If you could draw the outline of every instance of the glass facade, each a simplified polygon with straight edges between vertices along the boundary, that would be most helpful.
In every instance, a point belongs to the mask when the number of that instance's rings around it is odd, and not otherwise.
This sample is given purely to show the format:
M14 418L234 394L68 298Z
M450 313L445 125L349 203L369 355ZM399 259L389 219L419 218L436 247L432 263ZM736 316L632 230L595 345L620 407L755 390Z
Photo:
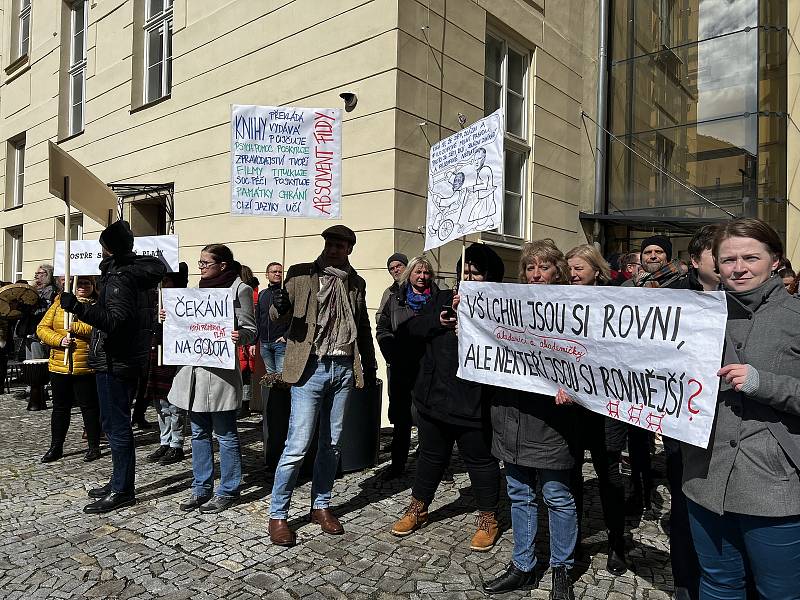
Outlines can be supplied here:
M727 218L726 213L764 218L780 232L786 232L786 112L787 0L612 0L608 127L614 135L609 141L607 175L607 214L623 217L651 217L655 220Z

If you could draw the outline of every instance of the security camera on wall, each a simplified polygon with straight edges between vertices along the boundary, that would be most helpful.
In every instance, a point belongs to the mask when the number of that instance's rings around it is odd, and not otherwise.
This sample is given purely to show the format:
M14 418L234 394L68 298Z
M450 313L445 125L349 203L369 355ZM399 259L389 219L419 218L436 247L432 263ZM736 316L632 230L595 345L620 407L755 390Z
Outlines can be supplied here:
M346 112L350 112L355 109L358 101L357 95L352 92L344 92L339 94L344 102L344 107Z

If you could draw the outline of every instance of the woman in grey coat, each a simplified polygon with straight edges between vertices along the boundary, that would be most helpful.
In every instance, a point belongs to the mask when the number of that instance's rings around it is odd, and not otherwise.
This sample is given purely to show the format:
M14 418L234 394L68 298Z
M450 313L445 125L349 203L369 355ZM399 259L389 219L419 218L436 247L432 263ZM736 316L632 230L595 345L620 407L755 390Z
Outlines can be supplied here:
M198 507L201 512L217 513L231 506L238 498L241 479L241 460L239 439L236 420L242 400L242 380L238 365L232 360L230 369L193 366L183 366L177 372L167 399L177 407L188 411L192 430L192 463L194 479L190 497L179 507L187 512ZM199 288L233 288L235 292L233 341L239 345L251 344L256 338L252 288L242 282L239 276L240 268L228 247L220 244L211 244L202 249L198 264L201 276ZM214 495L212 432L220 442L220 483Z
M789 295L775 271L784 251L779 236L768 224L757 219L741 218L722 224L714 240L713 252L720 278L728 297L728 318L715 421L707 450L683 444L684 474L683 489L687 497L691 531L701 567L700 599L746 599L746 572L750 570L760 598L788 600L800 598L796 572L800 559L800 392L800 299Z

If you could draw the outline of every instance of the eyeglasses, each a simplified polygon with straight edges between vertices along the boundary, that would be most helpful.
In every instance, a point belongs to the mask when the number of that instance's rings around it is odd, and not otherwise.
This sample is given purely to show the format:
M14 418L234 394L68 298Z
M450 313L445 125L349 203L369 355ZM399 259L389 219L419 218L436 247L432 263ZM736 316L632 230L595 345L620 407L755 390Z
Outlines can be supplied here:
M198 260L198 266L200 269L204 269L210 266L218 264L220 263L215 262L209 262L200 260L199 262Z
M34 275L37 276L44 276L48 275L48 273L44 271L36 271Z

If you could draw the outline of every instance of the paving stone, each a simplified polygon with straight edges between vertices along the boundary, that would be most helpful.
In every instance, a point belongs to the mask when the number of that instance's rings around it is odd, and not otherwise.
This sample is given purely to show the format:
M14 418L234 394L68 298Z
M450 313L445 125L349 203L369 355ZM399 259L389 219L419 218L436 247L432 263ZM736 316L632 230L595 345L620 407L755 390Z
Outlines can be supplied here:
M456 451L451 462L455 482L442 484L431 508L433 519L427 527L403 539L392 536L388 530L407 505L416 461L411 457L407 476L384 485L375 478L390 458L382 451L378 468L342 476L334 484L334 508L347 530L344 536L327 536L308 521L311 481L300 479L289 516L300 542L294 549L271 546L266 533L271 476L260 463L262 448L256 416L240 421L244 480L241 503L219 515L180 512L177 504L190 491L191 459L166 467L140 460L158 444L157 432L136 432L138 505L109 515L87 516L80 511L87 502L86 490L109 480L112 468L107 446L103 445L103 458L89 465L82 462L81 427L74 424L65 443L66 457L46 466L38 462L49 436L49 411L26 413L24 402L0 395L0 529L6 534L0 542L0 587L3 599L106 598L116 600L182 600L336 598L375 600L467 600L484 598L480 583L506 570L513 542L508 501L502 498L499 518L505 529L494 549L485 553L471 553L467 547L474 528L474 511L469 479ZM631 571L616 579L604 571L605 532L594 473L588 460L583 470L587 481L583 527L585 551L596 554L576 564L576 598L588 600L668 600L672 591L667 536L661 523L669 505L668 491L660 484L658 508L649 520L629 521ZM538 550L540 565L547 565L547 510L540 511ZM508 594L508 599L549 597L550 573L546 572L537 590ZM661 454L654 467L663 471ZM382 435L382 448L390 438ZM81 423L76 409L74 423Z

